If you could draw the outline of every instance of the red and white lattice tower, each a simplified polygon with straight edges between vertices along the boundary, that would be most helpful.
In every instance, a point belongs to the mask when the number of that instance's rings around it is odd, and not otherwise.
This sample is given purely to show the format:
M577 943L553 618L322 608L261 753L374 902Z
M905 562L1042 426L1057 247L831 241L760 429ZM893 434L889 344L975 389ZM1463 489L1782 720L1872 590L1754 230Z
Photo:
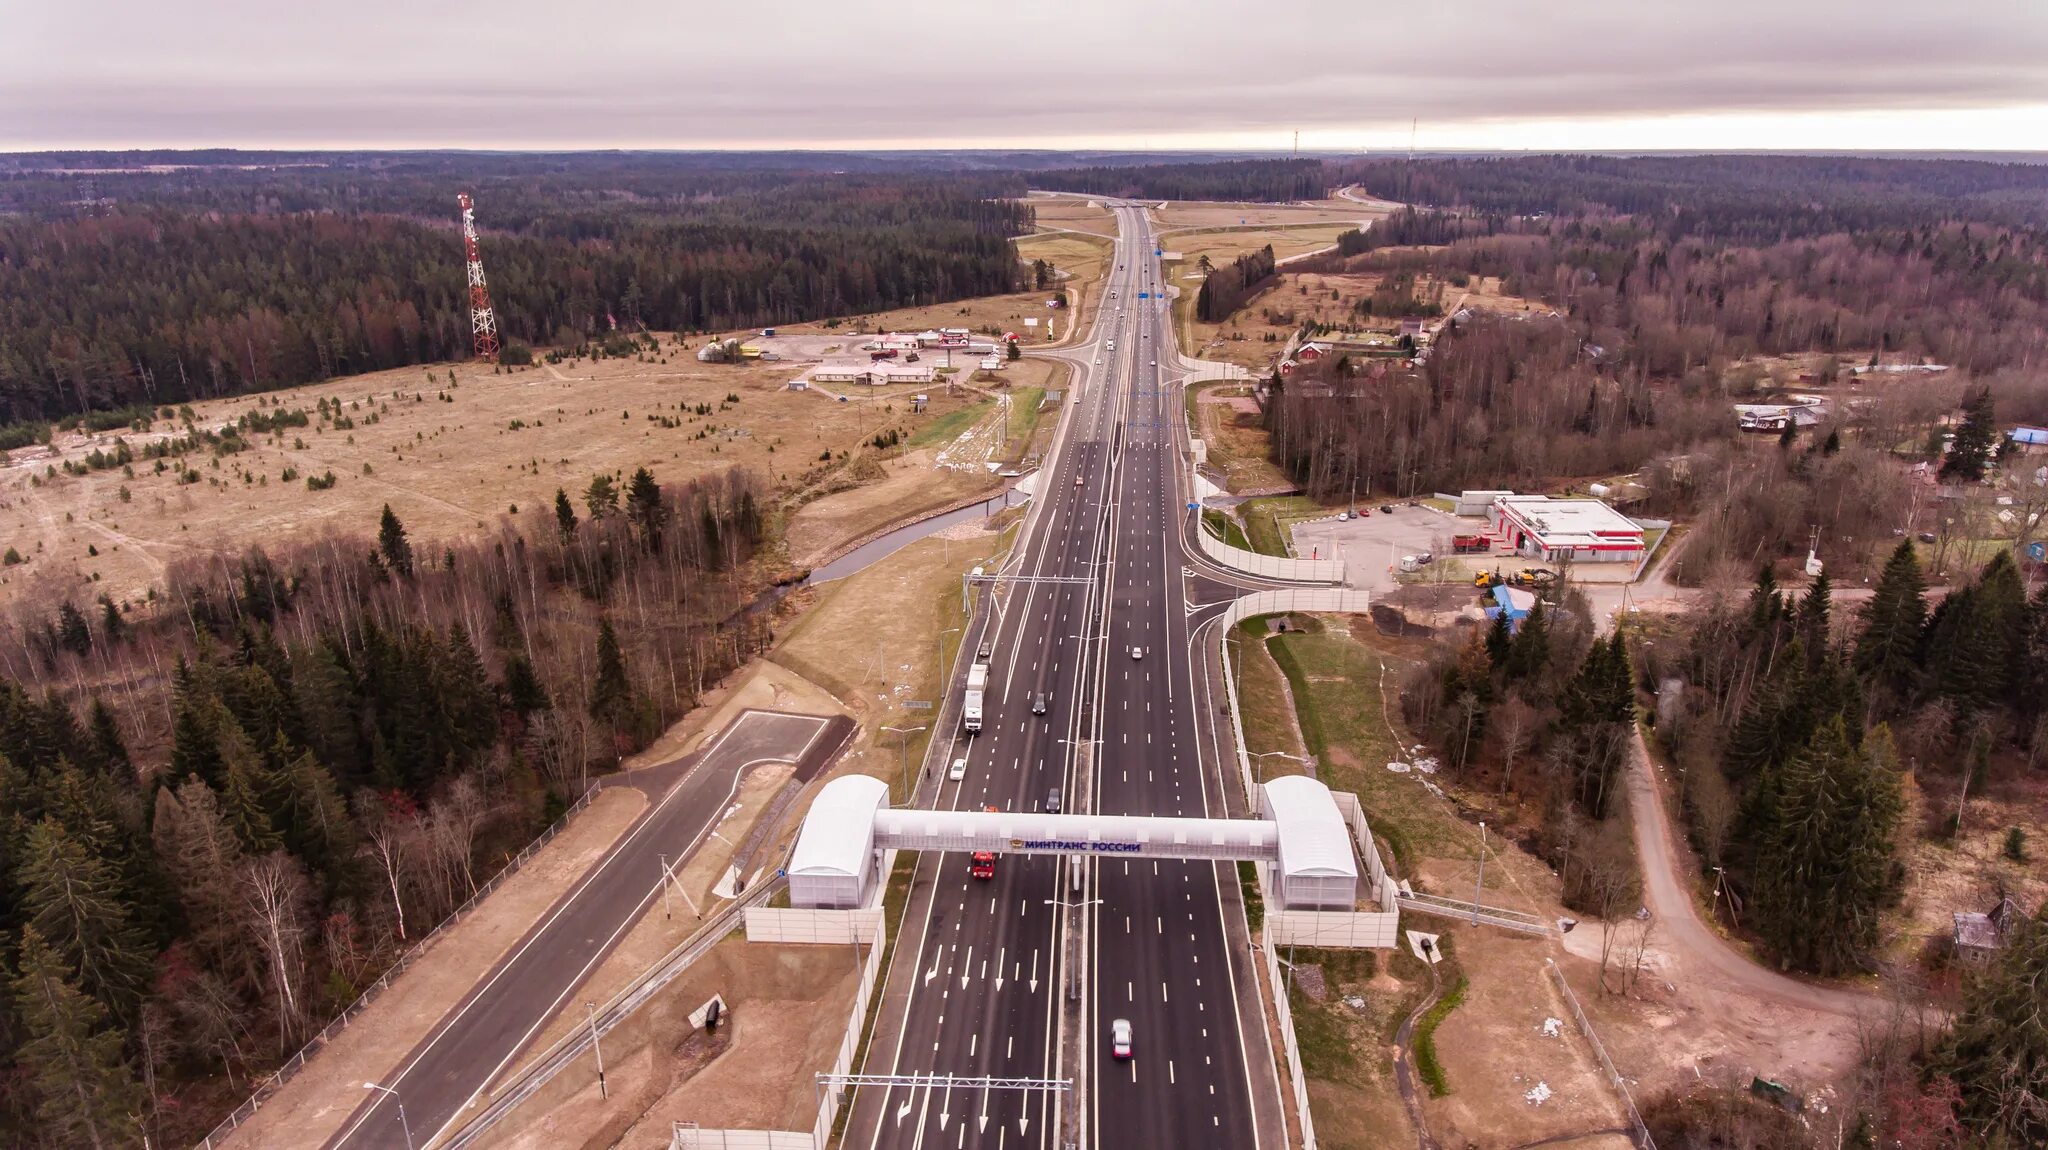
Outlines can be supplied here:
M480 359L495 359L499 350L499 342L494 313L489 296L479 250L471 197L465 193L457 196L462 213L462 231L466 256L475 356Z

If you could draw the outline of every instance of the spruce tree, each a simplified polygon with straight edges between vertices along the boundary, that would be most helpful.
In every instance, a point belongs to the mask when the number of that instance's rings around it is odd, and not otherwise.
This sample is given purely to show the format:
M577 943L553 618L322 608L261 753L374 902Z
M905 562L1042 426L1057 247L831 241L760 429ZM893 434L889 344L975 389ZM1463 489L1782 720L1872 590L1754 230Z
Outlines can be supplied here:
M1756 854L1754 922L1768 949L1785 966L1828 977L1857 968L1878 942L1878 915L1896 885L1894 834L1902 808L1897 779L1872 753L1854 748L1839 717L1822 726L1807 749L1783 769L1769 818L1773 830ZM1888 733L1879 742L1889 746Z
M552 703L531 662L524 655L515 653L506 658L503 691L508 707L523 721L535 712L551 709Z
M1976 389L1965 402L1963 421L1956 431L1938 472L1939 478L1970 482L1981 480L1990 461L1997 437L1991 392L1988 384Z
M564 489L558 488L555 496L554 507L558 536L561 542L565 545L573 540L576 534L578 522L574 509Z
M18 975L13 979L14 1003L24 1036L16 1061L28 1072L38 1100L39 1136L48 1144L110 1150L139 1142L133 1119L141 1102L133 1076L122 1056L125 1035L109 1021L105 1006L80 990L67 969L65 959L32 924L22 931Z
M118 644L126 635L126 623L119 610L108 595L102 594L98 601L101 608L102 631L106 642L111 645Z
M174 715L169 776L174 779L196 776L210 785L219 785L224 782L224 768L218 739L210 715L204 714L196 701L188 698L179 704Z
M1496 674L1504 675L1508 674L1512 642L1511 627L1506 610L1502 610L1495 615L1485 637L1485 646L1492 671Z
M1760 567L1756 581L1748 600L1748 619L1752 633L1761 634L1775 624L1783 611L1774 571L1768 561Z
M2004 946L1991 970L1967 986L1962 1010L1933 1063L1959 1085L1966 1124L1991 1146L2034 1147L2048 1145L2048 902L2030 918L2018 922L2007 933Z
M1510 680L1529 681L1539 677L1549 658L1549 618L1542 600L1538 599L1514 633L1508 656L1508 672Z
M651 551L658 546L662 529L666 522L667 510L663 503L661 489L648 469L642 466L635 471L629 482L626 503L628 517L641 536L644 545Z
M117 866L71 833L55 819L47 817L28 830L17 876L29 921L65 960L70 974L94 997L125 1010L139 1001L153 958L144 935L134 926L132 909L125 904L122 877Z
M1916 548L1911 540L1902 540L1893 551L1862 614L1863 628L1856 641L1854 666L1876 686L1899 697L1911 692L1920 674L1919 656L1927 620L1925 586Z
M590 713L595 717L617 726L631 710L632 690L621 651L609 619L601 619L597 644L597 667L589 705Z
M1795 622L1799 633L1806 646L1807 657L1812 664L1827 656L1831 638L1830 629L1832 609L1831 579L1824 568L1813 580L1798 606Z
M379 551L388 567L401 576L408 577L413 573L413 551L405 529L388 503L383 506L379 531Z
M88 722L91 751L86 763L95 770L128 785L133 783L132 764L116 719L110 708L96 695L90 706Z
M89 626L82 612L72 603L67 600L59 606L57 632L59 646L81 656L88 654L92 646L92 637Z

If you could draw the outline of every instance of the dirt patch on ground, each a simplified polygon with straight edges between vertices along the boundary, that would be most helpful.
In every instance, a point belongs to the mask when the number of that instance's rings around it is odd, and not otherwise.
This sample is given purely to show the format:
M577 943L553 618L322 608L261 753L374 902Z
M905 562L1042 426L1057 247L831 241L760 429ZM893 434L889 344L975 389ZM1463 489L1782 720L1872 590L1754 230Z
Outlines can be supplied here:
M1269 438L1247 387L1229 385L1203 390L1195 407L1197 434L1206 442L1208 464L1223 475L1226 489L1234 493L1293 486L1284 472L1270 460Z
M1626 1112L1544 968L1552 948L1545 940L1483 929L1457 931L1456 956L1469 982L1464 1000L1437 1028L1434 1041L1450 1093L1424 1103L1431 1129L1443 1145L1498 1150L1550 1137L1625 1127ZM1411 929L1437 930L1435 924L1416 922Z
M809 1130L815 1117L813 1075L827 1067L845 1032L856 979L855 952L851 947L750 944L736 934L710 951L644 1009L604 1037L608 1100L600 1100L592 1055L567 1069L490 1135L483 1144L511 1150L665 1145L674 1121L693 1121L705 1128ZM717 994L729 1005L722 1040L697 1039L687 1017Z
M647 467L665 483L732 466L748 467L781 483L816 465L821 452L849 450L879 428L875 415L812 393L786 390L796 364L709 365L664 342L660 363L615 359L537 366L502 375L480 364L442 364L374 373L286 391L194 404L195 427L214 430L243 416L304 409L310 425L247 438L248 449L219 456L201 450L182 457L196 483L146 460L74 477L61 469L95 451L114 452L116 433L60 436L54 448L18 450L0 470L0 535L30 559L0 578L0 601L32 595L45 584L58 593L133 602L162 579L166 563L335 530L372 535L385 503L399 515L418 550L491 528L506 516L548 515L558 487L577 501L593 474ZM179 421L158 419L150 432L121 432L138 457L145 443L185 433ZM889 424L913 431L932 418L898 406ZM314 408L323 400L338 405L338 421L321 422ZM306 479L334 475L331 489L309 491Z
M421 961L406 972L344 1032L266 1103L253 1119L231 1135L223 1146L257 1148L320 1147L363 1100L362 1082L383 1080L430 1030L612 845L647 806L647 798L635 789L607 789L467 919L447 933Z
M778 334L802 335L827 333L852 337L857 333L916 332L945 327L964 327L981 334L1012 332L1027 334L1022 320L1029 317L1041 318L1041 334L1045 316L1058 315L1064 320L1066 312L1044 306L1052 291L1020 293L976 298L878 313L865 313L842 317L835 328L821 322L778 326Z

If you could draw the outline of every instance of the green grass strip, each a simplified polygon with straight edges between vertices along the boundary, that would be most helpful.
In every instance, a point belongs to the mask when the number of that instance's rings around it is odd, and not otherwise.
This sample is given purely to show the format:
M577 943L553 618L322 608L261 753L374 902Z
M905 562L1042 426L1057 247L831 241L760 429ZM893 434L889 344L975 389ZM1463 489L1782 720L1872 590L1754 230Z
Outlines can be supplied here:
M1433 1097L1442 1097L1449 1093L1444 1071L1438 1058L1434 1042L1434 1031L1447 1015L1462 1003L1467 989L1467 980L1461 976L1448 993L1434 1003L1419 1022L1414 1040L1415 1058L1417 1069Z

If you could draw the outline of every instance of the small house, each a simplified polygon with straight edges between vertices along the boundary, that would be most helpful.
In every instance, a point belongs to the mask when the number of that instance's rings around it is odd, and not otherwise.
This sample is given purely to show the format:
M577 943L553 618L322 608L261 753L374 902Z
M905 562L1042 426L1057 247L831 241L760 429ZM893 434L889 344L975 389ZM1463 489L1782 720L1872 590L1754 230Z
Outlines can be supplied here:
M1954 912L1953 917L1953 937L1957 957L1971 963L1988 964L2004 946L2006 937L2013 926L2025 916L2012 896L2002 894L1996 904L1987 912Z

